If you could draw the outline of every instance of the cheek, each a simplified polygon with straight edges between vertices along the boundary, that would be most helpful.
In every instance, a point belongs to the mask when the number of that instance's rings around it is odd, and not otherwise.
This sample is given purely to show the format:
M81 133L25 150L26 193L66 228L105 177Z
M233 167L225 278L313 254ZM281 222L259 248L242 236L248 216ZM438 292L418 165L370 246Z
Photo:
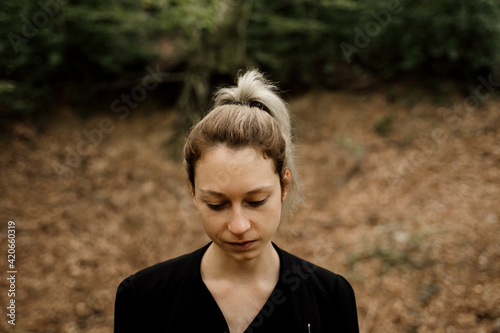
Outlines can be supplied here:
M279 224L280 220L281 212L281 201L279 197L275 198L274 198L272 202L269 202L269 204L267 208L261 212L261 220L265 220L270 227Z
M212 219L206 219L208 218L202 216L202 225L205 232L209 237L209 238L213 239L213 238L215 235L220 233L220 231L221 227L216 223L214 223Z
M204 208L198 208L198 211L205 229L208 230L216 230L224 225L225 217L223 212L215 212L203 207Z

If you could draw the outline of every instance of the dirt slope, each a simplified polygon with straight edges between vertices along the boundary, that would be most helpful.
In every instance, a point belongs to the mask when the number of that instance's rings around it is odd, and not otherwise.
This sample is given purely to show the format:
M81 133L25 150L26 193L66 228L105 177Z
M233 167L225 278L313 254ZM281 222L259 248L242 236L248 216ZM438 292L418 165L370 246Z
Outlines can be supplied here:
M500 332L500 103L492 101L466 114L457 107L439 107L422 101L411 107L392 103L378 93L360 94L317 92L296 99L289 104L295 116L300 168L306 202L292 220L283 223L275 240L281 247L347 277L356 290L361 332ZM130 274L144 267L198 248L207 242L188 193L181 166L168 156L166 143L182 139L172 137L173 112L135 109L124 121L111 112L80 121L67 110L38 132L32 124L17 122L7 124L0 143L0 209L2 217L0 248L7 253L6 231L8 219L16 222L17 257L16 330L24 332L112 332L114 293L119 282ZM2 303L6 304L6 278L0 280ZM3 314L0 330L12 330ZM84 140L93 140L90 146Z

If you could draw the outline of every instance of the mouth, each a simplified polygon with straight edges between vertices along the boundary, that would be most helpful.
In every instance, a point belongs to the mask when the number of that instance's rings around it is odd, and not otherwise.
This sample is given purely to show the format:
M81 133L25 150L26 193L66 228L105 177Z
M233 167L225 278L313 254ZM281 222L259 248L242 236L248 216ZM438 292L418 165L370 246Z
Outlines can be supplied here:
M234 248L238 250L245 250L252 246L256 241L245 241L241 242L229 242L230 245Z

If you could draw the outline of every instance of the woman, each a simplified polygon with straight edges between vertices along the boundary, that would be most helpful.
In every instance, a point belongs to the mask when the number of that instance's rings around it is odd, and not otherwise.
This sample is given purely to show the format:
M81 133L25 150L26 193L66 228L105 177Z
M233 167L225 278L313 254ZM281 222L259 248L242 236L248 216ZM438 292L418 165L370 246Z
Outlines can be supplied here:
M348 282L342 277L283 251L271 241L279 225L284 203L291 204L296 185L293 180L294 170L290 120L287 108L270 83L257 71L253 70L239 77L237 87L220 89L215 96L215 106L190 132L184 150L185 163L193 197L206 232L212 241L197 251L147 268L124 280L118 288L115 307L115 332L237 332L359 332L354 293Z

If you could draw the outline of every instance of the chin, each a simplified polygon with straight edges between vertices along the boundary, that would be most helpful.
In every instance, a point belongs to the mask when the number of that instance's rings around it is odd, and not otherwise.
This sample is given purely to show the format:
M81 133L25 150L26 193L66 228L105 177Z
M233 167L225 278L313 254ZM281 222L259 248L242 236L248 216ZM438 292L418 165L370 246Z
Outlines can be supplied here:
M257 258L258 258L261 253L260 251L257 251L253 250L255 251L250 251L243 253L234 253L228 254L237 262L238 262L242 263L251 261Z

